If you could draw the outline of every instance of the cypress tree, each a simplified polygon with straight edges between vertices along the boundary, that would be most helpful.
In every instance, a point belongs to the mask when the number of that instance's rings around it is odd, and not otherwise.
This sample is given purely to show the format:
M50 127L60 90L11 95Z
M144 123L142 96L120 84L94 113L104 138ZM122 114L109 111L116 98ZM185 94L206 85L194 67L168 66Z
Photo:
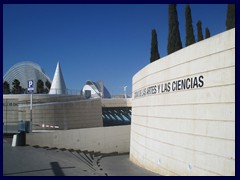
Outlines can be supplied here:
M169 4L168 11L168 26L169 30L168 35L168 44L167 51L168 49L168 54L170 54L182 48L182 44L180 36L179 28L178 17L177 13L176 4Z
M19 94L23 93L23 89L24 90L20 85L20 81L18 79L14 79L13 83L12 81L12 87L13 85L12 89L12 93L15 94Z
M44 92L44 85L43 81L39 79L37 82L37 93L41 93L40 94Z
M186 5L185 12L186 29L186 40L185 45L186 47L190 45L195 43L194 31L193 30L192 21L191 10L189 5Z
M45 83L46 88L45 88L44 92L45 90L45 93L48 93L51 87L51 83L47 80Z
M210 37L210 32L208 28L206 28L205 31L205 39L206 39Z
M198 38L198 42L202 40L203 40L202 27L202 22L200 20L197 22L197 26Z
M235 4L228 4L227 11L226 27L226 31L227 30L231 29L235 27Z
M6 81L4 81L3 86L3 94L10 94L10 86L8 82Z
M150 63L154 62L155 60L160 59L160 56L158 51L158 47L157 34L155 29L153 29L152 32L151 47L151 52Z

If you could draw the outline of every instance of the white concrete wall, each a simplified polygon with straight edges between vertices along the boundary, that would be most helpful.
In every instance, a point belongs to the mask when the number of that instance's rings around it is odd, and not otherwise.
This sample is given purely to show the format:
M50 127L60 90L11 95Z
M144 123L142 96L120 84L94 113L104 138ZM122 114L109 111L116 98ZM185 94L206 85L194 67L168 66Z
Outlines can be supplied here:
M233 29L187 47L148 65L138 72L133 78L132 122L131 129L130 154L130 160L139 165L154 172L164 175L235 175L235 29ZM203 76L204 85L198 88L173 91L171 88L169 92L156 92L137 97L135 93L151 86L168 83L172 84L173 81L199 76Z
M75 101L57 102L42 103L38 104L33 104L32 117L33 126L33 130L46 129L52 129L50 128L46 128L46 125L51 126L57 126L61 129L67 130L68 129L90 128L91 127L103 127L101 100L99 99L92 99L90 100L79 100ZM19 105L19 118L24 119L30 119L30 109L29 105Z
M15 123L17 122L18 114L18 100L16 99L3 99L3 122L5 123L9 123L13 122Z
M36 145L44 147L44 146L69 149L94 151L96 152L107 153L116 152L120 153L129 152L130 147L130 125L125 126L106 127L90 128L83 129L65 130L60 130L55 132L43 133L33 133L27 134L26 143L30 145Z
M82 98L84 97L77 95L59 95L37 94L33 94L33 106L32 112L33 126L33 130L39 130L46 129L44 130L61 129L74 129L96 127L103 127L102 114L102 108L101 99L93 99L87 100ZM12 128L11 125L14 125L14 132L17 132L17 124L19 120L30 121L30 94L19 94L13 95L9 95L3 95L3 112L4 132L12 132Z
M13 98L9 99L3 99L3 132L6 133L13 133L18 132L18 99L14 99Z

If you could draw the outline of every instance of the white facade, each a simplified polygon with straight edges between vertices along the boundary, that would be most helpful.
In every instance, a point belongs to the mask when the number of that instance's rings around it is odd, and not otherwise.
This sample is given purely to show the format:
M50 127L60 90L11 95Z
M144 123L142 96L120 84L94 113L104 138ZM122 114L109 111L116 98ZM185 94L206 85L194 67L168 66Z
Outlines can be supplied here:
M235 29L233 29L194 44L152 63L148 65L138 72L133 78L132 122L131 127L130 154L130 160L142 167L163 175L235 175Z
M95 82L88 80L84 86L82 90L83 95L87 98L111 98L111 96L109 92L103 84L103 81L99 81ZM91 97L88 97L89 96Z
M100 98L101 96L101 95L97 88L95 88L92 86L86 84L86 86L85 84L82 90L85 96L85 92L87 91L91 91L91 97L94 98Z

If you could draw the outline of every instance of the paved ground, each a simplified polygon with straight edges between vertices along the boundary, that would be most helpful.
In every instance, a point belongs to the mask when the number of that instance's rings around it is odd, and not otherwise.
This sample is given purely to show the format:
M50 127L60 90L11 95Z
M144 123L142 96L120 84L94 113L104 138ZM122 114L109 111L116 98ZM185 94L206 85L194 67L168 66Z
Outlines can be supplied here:
M3 138L3 175L6 176L158 176L158 174L153 173L137 166L129 161L129 154L116 155L112 154L105 155L103 154L85 151L77 151L71 150L42 147L23 146L11 147L12 138Z

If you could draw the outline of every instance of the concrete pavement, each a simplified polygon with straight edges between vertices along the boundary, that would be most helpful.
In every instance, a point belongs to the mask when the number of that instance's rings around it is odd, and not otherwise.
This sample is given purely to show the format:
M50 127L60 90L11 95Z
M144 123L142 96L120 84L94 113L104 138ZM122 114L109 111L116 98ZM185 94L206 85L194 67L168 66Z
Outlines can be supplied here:
M11 147L12 138L3 138L3 175L6 176L160 176L152 172L146 170L132 163L129 159L129 155L127 154L118 155L114 154L103 154L85 151L79 151L72 150L43 147L21 146Z

